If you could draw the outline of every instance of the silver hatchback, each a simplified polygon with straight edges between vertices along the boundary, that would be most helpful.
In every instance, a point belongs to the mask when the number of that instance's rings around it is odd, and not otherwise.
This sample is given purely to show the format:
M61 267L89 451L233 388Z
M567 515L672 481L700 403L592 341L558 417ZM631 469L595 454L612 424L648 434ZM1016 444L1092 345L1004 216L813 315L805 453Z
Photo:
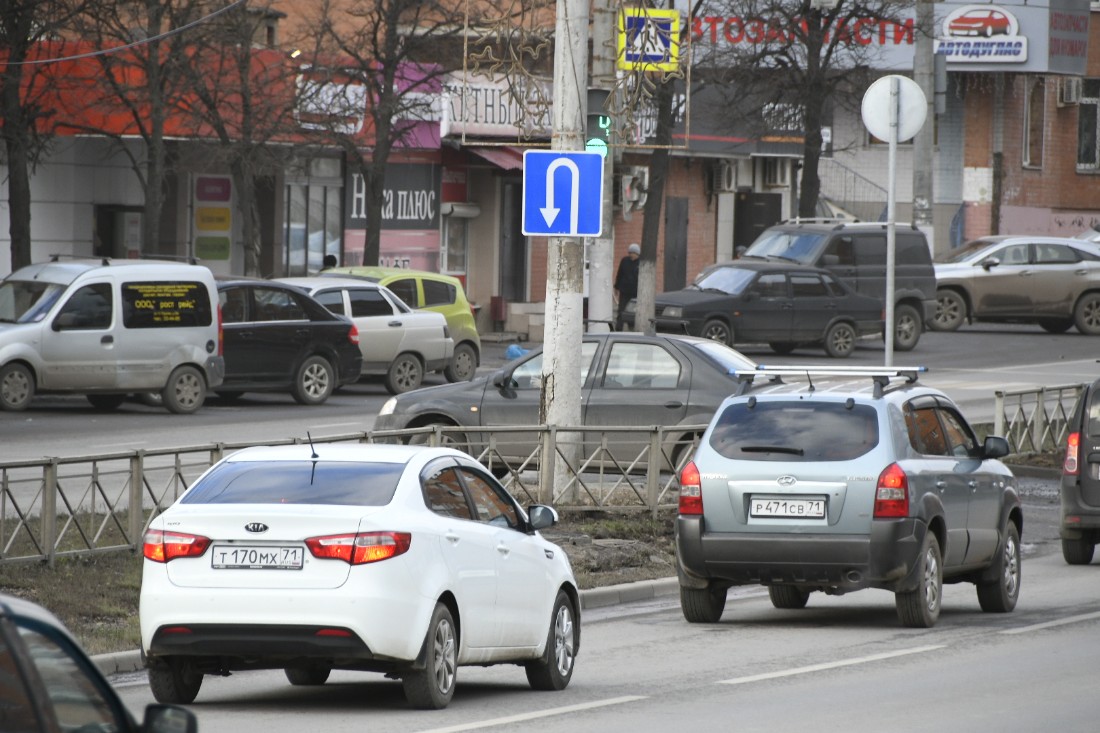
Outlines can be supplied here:
M913 627L933 627L940 612L942 583L974 582L983 611L1006 612L1015 608L1020 586L1020 539L1022 512L1013 474L998 458L1009 453L1006 440L994 436L980 442L954 403L942 392L917 384L917 369L849 368L762 368L738 376L758 383L750 392L728 398L716 412L691 462L682 469L676 536L682 611L689 622L717 622L722 615L729 586L759 584L767 586L774 607L782 609L803 609L813 591L833 596L870 587L893 591L901 623Z

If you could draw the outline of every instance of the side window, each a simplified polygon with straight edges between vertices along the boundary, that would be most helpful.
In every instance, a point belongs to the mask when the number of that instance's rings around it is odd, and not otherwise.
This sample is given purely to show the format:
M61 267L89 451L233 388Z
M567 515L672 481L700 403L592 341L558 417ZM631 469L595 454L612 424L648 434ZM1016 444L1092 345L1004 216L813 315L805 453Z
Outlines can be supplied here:
M842 297L846 295L847 291L838 279L830 274L825 274L822 278L829 295L835 297Z
M855 264L860 267L885 267L886 261L886 239L885 234L864 234L854 238Z
M500 487L489 483L487 479L467 468L460 469L464 478L477 514L475 518L479 521L495 525L517 529L521 526L519 516L514 503Z
M951 409L941 408L939 411L950 453L957 457L978 456L978 446L977 441L969 427L960 415Z
M1029 255L1028 253L1029 245L1025 244L1018 244L1006 247L1002 249L995 255L1000 261L1001 265L1026 265L1029 261Z
M125 728L119 723L118 712L104 695L96 681L88 675L72 655L68 643L60 641L34 629L20 626L19 633L42 681L54 713L63 731L93 730L99 733L121 733Z
M923 236L912 234L902 234L896 238L896 265L919 265L931 267L931 256L927 241Z
M786 276L782 274L772 273L761 275L751 287L751 291L759 297L766 298L773 298L788 297Z
M0 730L10 733L37 733L43 729L36 717L21 674L11 649L6 642L3 633L4 629L0 628Z
M227 324L245 322L249 319L248 310L248 292L242 288L231 288L219 292L219 300L221 305L223 322Z
M1036 244L1036 263L1043 264L1071 264L1077 262L1076 250L1068 246L1044 243Z
M345 310L343 298L343 293L340 289L315 293L313 297L327 309L334 314L345 315Z
M518 366L512 374L512 388L517 389L541 389L542 381L543 357L541 353ZM590 371L596 350L596 342L583 342L582 346L581 367L581 381L582 385L587 381L587 377Z
M853 243L851 237L837 237L828 244L818 265L826 267L845 266L850 267L855 265L855 255Z
M824 297L830 295L820 277L813 275L792 274L790 279L793 298Z
M924 455L949 455L947 443L935 409L931 406L915 409L910 405L906 405L904 412L907 427L911 444L915 450Z
M426 503L432 511L443 516L453 517L465 519L473 519L461 482L454 467L448 467L426 476L423 480L423 490Z
M262 288L254 289L254 295L258 313L253 320L263 322L297 320L302 320L307 318L305 311L298 303L291 293L281 290Z
M614 343L608 361L604 382L604 388L623 388L642 389L675 388L679 381L681 366L679 362L661 346L654 344L626 343Z
M62 307L55 320L54 327L58 330L84 330L105 329L110 327L113 313L111 287L109 283L101 283L84 286L78 289Z
M456 289L453 284L431 280L423 280L422 284L424 292L424 307L454 304L456 299Z
M394 281L390 283L386 286L410 307L415 308L420 307L417 289L416 280L411 278L407 278Z
M393 308L378 290L362 290L350 290L349 294L351 302L351 316L356 317L387 316L394 315Z

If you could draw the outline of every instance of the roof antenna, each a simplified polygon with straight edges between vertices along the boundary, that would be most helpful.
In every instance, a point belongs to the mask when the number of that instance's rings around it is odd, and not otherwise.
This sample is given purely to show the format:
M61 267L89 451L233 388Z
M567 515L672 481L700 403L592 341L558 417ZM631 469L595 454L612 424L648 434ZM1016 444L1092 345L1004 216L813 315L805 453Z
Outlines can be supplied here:
M307 429L307 438L309 441L312 453L311 459L315 460L319 458L319 456L317 453L313 444L311 436Z
M811 372L807 369L806 374L809 387L809 391L811 392L815 391L815 387L813 383L812 378Z

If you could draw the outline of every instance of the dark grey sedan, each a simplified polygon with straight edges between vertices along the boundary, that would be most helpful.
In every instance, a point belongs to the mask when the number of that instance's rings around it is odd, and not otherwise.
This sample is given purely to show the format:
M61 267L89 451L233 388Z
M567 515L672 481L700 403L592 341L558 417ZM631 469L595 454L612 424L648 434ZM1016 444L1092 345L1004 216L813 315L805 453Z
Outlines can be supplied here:
M739 388L734 370L755 369L754 362L727 346L711 340L687 336L663 335L650 336L625 333L585 335L582 342L582 421L586 428L633 426L683 426L685 430L668 432L664 447L672 465L679 465L698 430L692 429L707 424L720 403ZM423 388L393 397L384 404L375 423L375 430L396 430L434 426L467 428L538 425L543 364L543 350L537 349L489 375L465 382ZM497 433L495 449L506 458L530 456L537 446L537 432ZM614 433L616 454L637 456L649 441L649 433ZM488 441L488 435L474 430L448 431L450 439L479 454ZM595 452L603 435L598 431L584 432L587 456Z
M827 270L791 263L739 260L707 267L687 288L658 295L655 304L655 326L657 331L683 333L700 336L727 344L766 343L779 354L786 354L803 345L822 346L830 358L850 357L860 337L883 333L885 313L880 299L858 293ZM632 323L634 302L628 306L626 320Z

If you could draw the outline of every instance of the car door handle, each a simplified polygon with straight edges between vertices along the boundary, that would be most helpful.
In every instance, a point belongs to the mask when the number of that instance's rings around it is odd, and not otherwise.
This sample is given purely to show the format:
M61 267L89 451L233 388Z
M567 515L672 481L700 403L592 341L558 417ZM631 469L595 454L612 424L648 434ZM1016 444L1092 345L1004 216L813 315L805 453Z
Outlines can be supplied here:
M942 480L937 480L936 483L937 488L942 489L946 488L946 481Z
M968 486L972 489L976 489L978 486L978 482L974 480L970 480L972 481L968 481Z
M393 320L395 321L390 321L387 325L390 327L402 327L403 323L402 322L398 320Z
M682 407L683 403L679 401L669 401L664 404L664 407L670 409L678 409Z
M458 534L452 531L447 531L444 536L447 541L452 544L458 544L461 538Z
M300 337L309 337L312 332L308 329L302 328L304 329L296 329L296 335Z
M502 555L506 556L510 553L510 549L504 542L500 542L495 549Z
M104 335L101 339L101 344L113 344L114 340L112 335Z

